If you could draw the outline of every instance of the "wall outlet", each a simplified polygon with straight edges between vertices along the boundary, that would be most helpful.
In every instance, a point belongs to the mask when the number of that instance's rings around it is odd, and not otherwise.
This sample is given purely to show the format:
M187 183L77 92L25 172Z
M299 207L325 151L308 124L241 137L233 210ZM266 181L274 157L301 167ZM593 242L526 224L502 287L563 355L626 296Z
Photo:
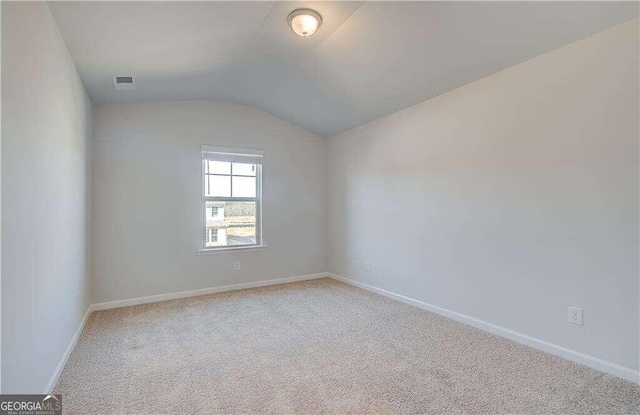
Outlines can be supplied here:
M365 267L366 271L370 271L371 269L371 265L370 261L365 261Z
M235 261L234 264L234 270L238 271L239 269L240 271L240 261Z
M568 308L568 322L576 325L583 326L583 309L570 306Z

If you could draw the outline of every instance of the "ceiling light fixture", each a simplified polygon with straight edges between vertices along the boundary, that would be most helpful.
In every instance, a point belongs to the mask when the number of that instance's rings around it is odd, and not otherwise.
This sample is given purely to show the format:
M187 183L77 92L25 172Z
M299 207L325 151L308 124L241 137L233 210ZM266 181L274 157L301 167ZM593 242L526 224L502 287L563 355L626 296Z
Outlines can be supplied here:
M300 36L305 37L313 35L322 23L322 19L319 13L310 9L297 9L290 13L288 17L288 22L293 31Z

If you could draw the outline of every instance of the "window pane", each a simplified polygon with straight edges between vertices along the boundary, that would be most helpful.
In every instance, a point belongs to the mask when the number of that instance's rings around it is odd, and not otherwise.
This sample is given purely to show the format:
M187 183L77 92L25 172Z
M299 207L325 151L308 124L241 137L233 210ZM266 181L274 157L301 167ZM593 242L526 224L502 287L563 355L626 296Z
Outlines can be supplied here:
M256 244L256 202L239 202L205 201L206 222L205 247L237 246L246 245L252 245ZM211 214L214 207L217 207L217 216Z
M237 163L233 163L233 175L254 176L256 176L256 165L254 164Z
M239 177L233 176L233 197L256 197L256 177Z
M205 196L210 196L227 197L231 196L231 176L225 176L205 175Z
M231 175L231 162L223 162L217 161L205 160L205 173L214 174L222 174Z

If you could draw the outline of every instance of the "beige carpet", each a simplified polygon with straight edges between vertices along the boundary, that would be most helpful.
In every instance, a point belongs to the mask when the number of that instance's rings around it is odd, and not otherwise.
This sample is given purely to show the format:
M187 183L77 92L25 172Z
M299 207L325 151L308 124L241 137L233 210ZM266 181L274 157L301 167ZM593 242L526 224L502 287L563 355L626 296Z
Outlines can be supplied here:
M312 281L183 299L93 313L54 391L63 394L64 414L101 414L378 413L487 414L524 413L626 414L640 413L640 391L637 386L602 373L464 325L429 312L328 279Z

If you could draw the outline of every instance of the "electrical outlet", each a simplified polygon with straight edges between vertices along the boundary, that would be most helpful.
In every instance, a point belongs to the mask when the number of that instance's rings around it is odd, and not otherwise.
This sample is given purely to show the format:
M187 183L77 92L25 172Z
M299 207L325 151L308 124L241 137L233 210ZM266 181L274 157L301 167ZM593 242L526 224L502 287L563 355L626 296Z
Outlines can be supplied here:
M370 271L371 269L371 265L370 261L365 261L365 267L366 271Z
M583 309L575 307L569 306L568 309L568 322L576 325L583 326Z
M234 264L234 270L238 271L239 269L240 271L240 261L235 261Z

